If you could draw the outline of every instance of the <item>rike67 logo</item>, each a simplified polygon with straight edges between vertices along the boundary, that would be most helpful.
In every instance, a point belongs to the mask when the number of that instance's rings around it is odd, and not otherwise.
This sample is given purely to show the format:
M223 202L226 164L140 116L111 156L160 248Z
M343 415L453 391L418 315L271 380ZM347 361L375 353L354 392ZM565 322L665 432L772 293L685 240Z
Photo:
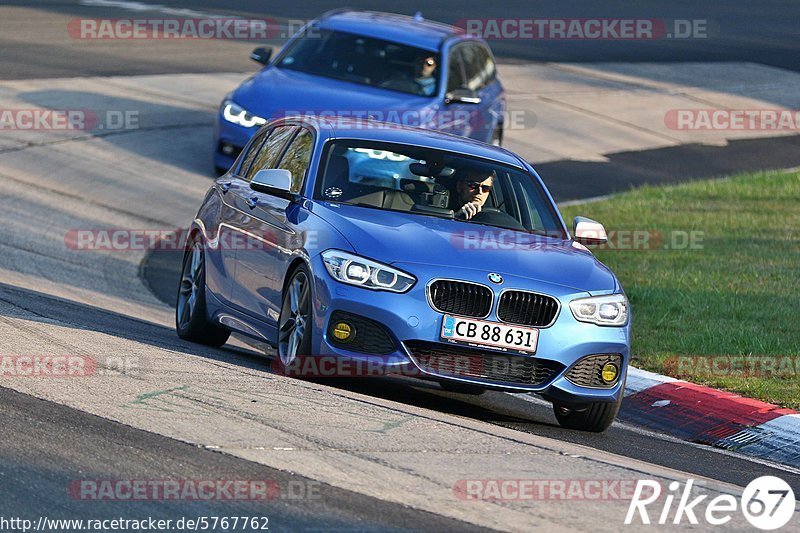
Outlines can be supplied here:
M670 523L675 525L689 523L695 526L701 522L697 518L704 518L706 523L712 525L724 525L731 521L738 508L752 526L761 530L775 530L788 524L794 514L796 504L793 489L783 480L773 476L762 476L750 482L743 492L741 498L741 506L733 495L723 494L707 501L708 495L702 494L691 499L694 480L689 479L682 489L680 483L675 481L669 484L667 493L662 504L653 505L662 495L661 483L651 480L638 480L625 520L626 526L639 520L646 525L657 523L661 525ZM648 511L656 511L656 515L652 519Z

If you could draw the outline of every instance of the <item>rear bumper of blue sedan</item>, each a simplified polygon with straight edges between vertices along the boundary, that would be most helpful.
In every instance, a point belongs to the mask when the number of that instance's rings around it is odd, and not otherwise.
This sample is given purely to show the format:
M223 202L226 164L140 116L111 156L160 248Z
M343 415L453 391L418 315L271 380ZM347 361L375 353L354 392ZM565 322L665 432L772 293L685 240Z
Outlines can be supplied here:
M574 298L587 297L587 293L540 283L530 279L504 274L504 284L491 287L495 303L485 321L497 322L497 299L503 288L517 288L551 295L560 302L560 312L551 326L540 329L536 354L504 352L452 343L441 338L444 314L431 307L426 286L431 279L445 277L441 267L430 265L402 265L403 269L417 277L418 282L405 294L365 289L340 283L330 277L318 255L312 259L316 299L313 354L357 363L358 372L379 375L392 372L413 377L478 385L485 388L513 392L534 392L565 405L579 406L591 402L615 402L622 394L629 355L630 327L604 327L579 322L572 316L568 304ZM584 370L587 365L587 356L599 356L604 360L616 360L620 374L613 384L583 386L574 371L582 360ZM490 286L483 271L469 268L457 269L447 268L446 277ZM357 339L359 334L370 336L369 342L348 344L336 338L340 332L336 326L343 321Z

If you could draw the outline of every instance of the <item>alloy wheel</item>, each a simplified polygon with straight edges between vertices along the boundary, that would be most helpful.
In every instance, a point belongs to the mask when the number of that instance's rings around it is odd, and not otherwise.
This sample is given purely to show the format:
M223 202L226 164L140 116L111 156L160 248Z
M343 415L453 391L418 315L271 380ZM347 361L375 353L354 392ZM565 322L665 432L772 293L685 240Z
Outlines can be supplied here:
M181 328L187 327L196 311L200 288L200 279L202 274L203 264L203 256L202 251L196 242L194 242L189 252L190 256L185 262L183 269L178 297L177 312L178 323Z
M310 290L308 278L304 272L299 271L292 277L285 294L280 315L278 352L282 364L287 367L294 361L304 343L310 308Z

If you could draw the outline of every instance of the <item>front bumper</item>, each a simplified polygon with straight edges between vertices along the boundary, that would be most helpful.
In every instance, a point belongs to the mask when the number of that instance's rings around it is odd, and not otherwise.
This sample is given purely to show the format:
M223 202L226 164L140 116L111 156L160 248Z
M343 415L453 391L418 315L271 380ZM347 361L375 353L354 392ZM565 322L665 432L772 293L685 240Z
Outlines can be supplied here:
M317 305L313 353L364 363L367 367L427 379L456 381L509 392L534 392L569 406L599 401L613 402L621 398L629 356L630 324L623 327L603 327L576 321L569 310L569 303L572 299L586 297L587 293L503 273L505 283L491 287L495 294L495 303L486 321L499 321L496 312L498 294L505 288L525 289L551 295L560 301L561 309L553 324L540 330L537 351L533 356L464 347L464 354L488 353L505 358L522 358L546 363L557 369L544 381L534 384L504 381L495 375L490 379L432 372L415 360L410 346L416 341L436 342L452 349L453 344L441 340L440 335L444 315L429 306L426 291L427 281L441 276L442 268L428 265L396 265L416 276L418 281L408 293L401 294L365 289L340 283L330 278L318 255L312 261ZM330 340L328 318L337 310L367 317L385 326L397 347L392 353L376 355L348 351ZM581 358L595 354L619 354L622 359L619 377L615 385L609 388L580 387L566 378L566 373ZM447 268L447 277L489 285L483 271L468 268L458 269Z

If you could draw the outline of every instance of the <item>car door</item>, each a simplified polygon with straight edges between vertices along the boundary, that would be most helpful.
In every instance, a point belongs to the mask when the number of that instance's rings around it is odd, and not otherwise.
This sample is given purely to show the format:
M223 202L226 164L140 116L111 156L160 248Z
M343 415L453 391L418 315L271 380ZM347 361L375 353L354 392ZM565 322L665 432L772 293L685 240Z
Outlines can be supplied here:
M206 284L211 291L225 302L229 303L234 282L236 266L235 248L233 244L238 238L239 234L236 227L237 222L240 217L236 205L231 189L236 190L237 184L250 167L256 155L272 130L265 130L257 133L244 149L244 154L240 162L230 173L226 173L215 181L214 188L217 194L213 227L206 227L206 235L208 243L206 250L207 269L206 274Z
M229 255L236 264L231 285L230 302L233 306L242 310L246 310L241 299L243 292L239 286L243 278L248 279L247 273L242 271L240 250L266 246L260 239L264 236L250 234L248 228L252 226L252 220L254 216L252 204L255 193L250 187L250 182L257 171L263 168L269 168L278 162L286 146L296 131L294 126L278 126L269 131L265 141L260 145L246 168L242 165L242 171L232 178L225 201L231 206L231 217L227 220L232 233L226 244L230 250Z
M479 42L467 42L458 46L462 53L465 75L465 87L475 92L480 99L480 104L471 104L472 110L470 117L470 137L485 142L490 142L498 123L502 120L505 104L502 97L503 92L502 87L497 79L495 63L488 49Z
M250 315L276 328L280 306L282 286L285 272L294 257L293 251L299 242L293 221L297 220L297 211L301 209L299 205L283 197L251 190L247 203L250 215L241 228L257 246L239 248L237 255L237 266L234 299L237 305ZM296 125L290 134L291 141L283 144L285 148L279 148L277 138L275 149L280 151L280 157L271 157L259 168L254 168L253 176L260 169L277 168L289 170L292 174L291 192L297 194L301 191L313 149L313 135L309 130ZM273 138L267 141L267 150Z

